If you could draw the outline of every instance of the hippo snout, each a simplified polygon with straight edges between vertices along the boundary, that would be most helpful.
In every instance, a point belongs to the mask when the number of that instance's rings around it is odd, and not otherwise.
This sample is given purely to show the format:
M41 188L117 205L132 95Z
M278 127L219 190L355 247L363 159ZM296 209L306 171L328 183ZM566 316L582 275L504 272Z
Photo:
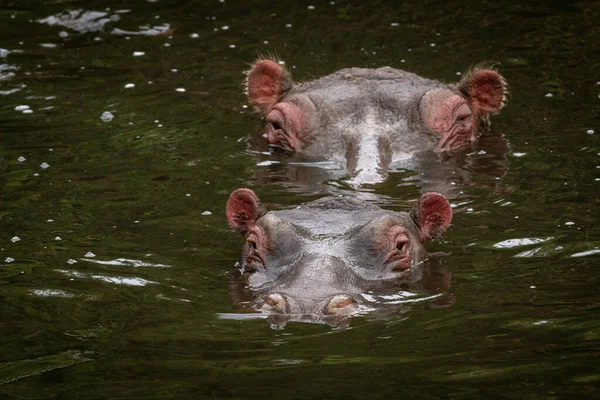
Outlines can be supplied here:
M265 296L262 304L258 307L260 311L272 314L295 316L309 315L313 318L321 316L324 317L352 315L357 312L359 308L359 304L355 297L347 294L337 294L324 299L308 302L300 302L290 296L283 293L272 293Z

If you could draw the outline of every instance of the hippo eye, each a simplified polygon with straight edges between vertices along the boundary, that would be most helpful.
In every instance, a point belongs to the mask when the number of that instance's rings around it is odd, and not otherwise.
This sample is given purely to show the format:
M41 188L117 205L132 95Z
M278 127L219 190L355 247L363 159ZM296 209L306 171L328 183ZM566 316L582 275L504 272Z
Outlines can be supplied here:
M399 241L396 245L396 249L398 249L400 251L404 251L406 250L407 242L405 241Z
M280 125L278 124L280 123L274 122L271 123L274 129L276 130L280 130L282 129Z
M249 243L255 251L256 249L257 251L257 238L255 233L251 233L247 238L247 243Z

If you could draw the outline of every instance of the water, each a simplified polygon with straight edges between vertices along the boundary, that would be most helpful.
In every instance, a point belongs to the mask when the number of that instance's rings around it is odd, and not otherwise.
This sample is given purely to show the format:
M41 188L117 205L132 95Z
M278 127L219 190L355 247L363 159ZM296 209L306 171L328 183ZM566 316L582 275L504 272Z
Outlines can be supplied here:
M598 220L600 169L598 28L600 8L597 2L521 4L517 2L482 1L458 6L429 1L400 5L390 2L351 3L342 1L305 3L217 0L202 2L8 2L0 9L0 312L0 399L135 398L508 398L587 398L598 396L600 340L598 305L600 238ZM449 195L455 212L452 228L428 247L449 286L439 298L417 285L404 289L423 301L403 302L404 294L372 294L384 306L351 320L348 327L335 329L323 324L290 323L283 328L247 312L247 294L233 273L242 241L227 226L223 210L229 193L239 187L252 187L270 209L288 208L329 193L348 192L391 209L407 209L423 190L438 189ZM412 165L399 165L384 183L355 189L346 184L343 172L328 164L287 163L283 156L262 154L259 118L251 111L241 89L242 73L258 54L277 54L300 81L345 68L391 66L451 82L478 61L495 60L510 86L509 106L491 122L494 134L472 154L453 157L442 164L426 157ZM420 165L438 164L436 172L422 177Z

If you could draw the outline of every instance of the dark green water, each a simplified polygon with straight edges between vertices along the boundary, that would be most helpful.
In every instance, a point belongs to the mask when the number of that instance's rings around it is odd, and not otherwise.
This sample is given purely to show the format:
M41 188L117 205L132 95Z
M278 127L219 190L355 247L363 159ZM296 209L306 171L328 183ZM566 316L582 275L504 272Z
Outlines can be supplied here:
M518 2L479 1L454 5L425 0L411 5L380 2L326 2L148 1L57 1L3 1L0 5L0 122L0 399L238 398L327 398L590 398L599 396L600 316L599 309L600 207L600 5L593 1L522 4ZM434 261L447 277L446 303L432 301L417 287L413 288L422 301L407 302L353 318L348 329L333 329L326 325L290 323L282 330L273 329L264 319L240 320L243 311L233 300L240 291L232 274L242 240L228 228L223 211L229 193L239 187L252 187L271 209L290 207L333 191L343 178L314 167L257 166L272 157L255 152L247 139L261 130L259 118L250 111L241 89L244 71L259 53L278 53L297 80L311 79L344 67L376 67L388 65L451 82L475 62L494 60L510 85L509 106L493 120L491 142L504 136L510 147L438 163L440 172L418 180L419 170L404 169L392 174L386 182L354 193L393 210L408 208L423 189L442 187L456 207L452 228L428 250L445 253ZM100 119L106 110L115 116L109 123Z

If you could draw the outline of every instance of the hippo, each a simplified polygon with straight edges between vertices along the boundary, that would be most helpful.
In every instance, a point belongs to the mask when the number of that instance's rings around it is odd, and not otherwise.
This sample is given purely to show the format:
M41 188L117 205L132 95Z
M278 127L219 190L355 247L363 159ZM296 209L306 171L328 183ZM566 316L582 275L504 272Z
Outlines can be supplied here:
M382 282L407 281L421 268L428 257L424 244L430 239L440 236L450 225L452 218L452 208L444 196L434 192L423 194L410 212L397 212L383 209L373 204L350 197L325 197L288 210L266 211L256 194L251 189L241 188L231 193L226 206L226 217L231 227L246 238L241 255L240 270L254 296L253 309L269 314L280 324L290 321L324 322L334 326L368 306L365 293L380 287Z
M254 63L246 75L246 92L250 103L266 120L266 139L271 148L301 155L308 160L329 160L344 166L352 186L379 183L385 179L390 168L420 152L428 151L446 153L473 143L489 128L489 115L498 114L506 103L507 85L505 79L495 70L478 65L462 76L460 83L448 84L421 77L413 73L388 67L374 69L354 68L343 69L322 78L303 83L294 83L289 72L278 60L261 59Z

